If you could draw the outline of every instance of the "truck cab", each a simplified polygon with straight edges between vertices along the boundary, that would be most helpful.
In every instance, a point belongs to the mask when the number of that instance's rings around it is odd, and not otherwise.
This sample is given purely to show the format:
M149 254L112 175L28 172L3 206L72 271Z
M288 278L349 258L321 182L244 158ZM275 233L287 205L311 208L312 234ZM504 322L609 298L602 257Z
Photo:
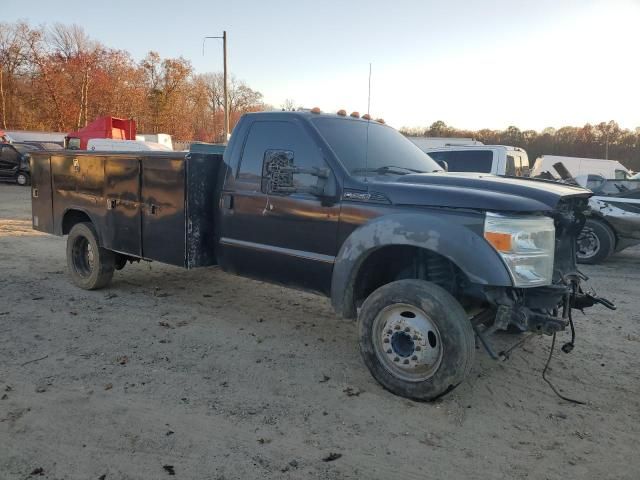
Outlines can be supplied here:
M529 176L530 167L527 152L518 147L499 145L481 145L465 146L459 145L434 148L423 148L422 150L435 160L439 162L446 162L449 172L474 172L513 177L524 177Z
M222 156L217 146L195 145L190 152L73 153L35 155L33 193L34 229L67 236L67 266L73 283L85 289L104 288L127 262L154 260L190 268L218 264L225 271L327 295L339 317L358 320L358 341L364 362L378 382L397 395L429 401L453 389L467 376L473 362L476 336L492 357L499 358L489 338L493 332L511 327L551 335L571 325L571 308L585 308L603 300L582 291L575 261L576 236L581 229L590 192L581 188L487 175L449 173L392 127L356 114L324 114L316 109L310 111L253 113L242 116Z

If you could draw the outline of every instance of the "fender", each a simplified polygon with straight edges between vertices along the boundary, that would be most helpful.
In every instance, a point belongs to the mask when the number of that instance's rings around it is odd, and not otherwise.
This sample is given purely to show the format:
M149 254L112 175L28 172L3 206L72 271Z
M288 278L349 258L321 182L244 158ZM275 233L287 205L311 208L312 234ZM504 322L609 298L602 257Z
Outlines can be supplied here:
M61 216L54 229L54 234L60 236L64 235L63 231L63 227L64 219L69 211L74 211L82 213L86 215L90 220L98 236L98 241L99 245L104 245L103 233L101 227L100 222L97 222L95 217L89 211L82 207L72 206L66 208Z
M368 256L381 247L396 245L404 245L425 248L446 257L463 271L470 281L477 284L496 286L513 286L512 279L502 259L492 246L482 237L483 217L476 215L438 212L431 213L423 211L414 213L392 214L378 217L354 230L342 245L336 258L332 276L331 299L335 311L344 318L351 318L355 316L353 293L355 280L359 269Z

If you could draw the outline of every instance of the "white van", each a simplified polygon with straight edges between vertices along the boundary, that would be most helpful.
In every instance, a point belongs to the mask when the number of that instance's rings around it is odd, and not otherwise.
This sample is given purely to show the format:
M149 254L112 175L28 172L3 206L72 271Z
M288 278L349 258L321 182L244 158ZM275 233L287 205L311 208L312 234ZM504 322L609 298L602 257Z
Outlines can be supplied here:
M625 180L631 176L630 171L619 162L614 160L548 155L543 155L536 160L531 173L532 177L549 174L555 178L560 178L559 172L552 166L558 163L562 163L566 168L574 179L578 180L581 177L586 177L589 175L596 175L608 179Z
M421 149L453 146L472 145L483 145L483 143L472 138L443 137L406 137Z
M169 150L173 150L173 144L171 135L162 133L156 134L136 134L136 140L147 142L151 142L160 144L166 146Z
M143 151L172 151L172 149L158 143L133 140L105 139L89 139L87 143L87 150L92 151L118 151L122 152Z
M424 152L438 162L446 162L449 172L471 172L486 173L503 176L529 176L529 161L526 151L518 147L499 145L474 145L472 146L451 146L436 148L421 148Z

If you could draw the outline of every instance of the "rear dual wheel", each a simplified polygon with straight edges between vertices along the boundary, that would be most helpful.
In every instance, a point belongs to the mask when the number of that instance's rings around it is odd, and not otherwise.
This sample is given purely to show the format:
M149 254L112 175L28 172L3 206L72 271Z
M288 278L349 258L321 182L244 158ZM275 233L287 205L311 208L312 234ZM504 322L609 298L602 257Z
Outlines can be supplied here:
M95 229L91 223L85 222L76 224L72 227L67 239L67 263L69 274L73 283L79 287L88 290L100 289L109 284L113 276L115 265L115 252L100 247Z
M475 351L474 332L463 308L447 291L432 283L420 280L400 280L380 287L367 298L363 305L358 318L360 350L365 363L376 380L384 387L395 394L417 400L433 400L453 389L462 382L471 369Z

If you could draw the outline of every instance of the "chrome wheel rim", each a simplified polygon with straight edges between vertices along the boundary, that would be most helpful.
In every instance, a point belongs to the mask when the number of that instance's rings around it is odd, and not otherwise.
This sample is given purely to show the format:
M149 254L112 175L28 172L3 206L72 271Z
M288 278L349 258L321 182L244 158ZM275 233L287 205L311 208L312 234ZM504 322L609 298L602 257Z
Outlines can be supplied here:
M409 304L393 304L382 309L375 318L373 325L373 340L374 348L377 357L384 368L396 377L409 382L420 382L432 377L438 369L442 360L443 348L440 333L434 321L421 309Z
M78 237L74 243L72 251L73 265L76 271L83 277L89 277L95 268L95 255L91 243L84 237Z
M601 247L599 238L591 227L584 227L577 240L577 254L578 258L585 259L591 258L597 254Z

